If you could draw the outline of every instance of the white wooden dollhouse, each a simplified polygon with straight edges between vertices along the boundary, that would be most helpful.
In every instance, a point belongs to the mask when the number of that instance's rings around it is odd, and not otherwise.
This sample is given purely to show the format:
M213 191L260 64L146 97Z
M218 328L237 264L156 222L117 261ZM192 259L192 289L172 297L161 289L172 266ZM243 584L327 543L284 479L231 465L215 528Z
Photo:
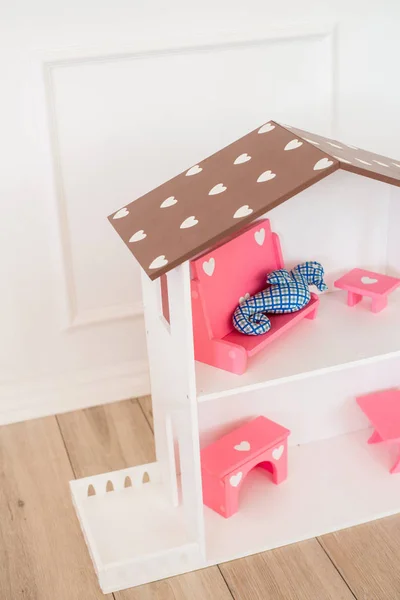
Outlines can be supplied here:
M357 396L400 385L400 296L394 291L386 309L375 315L366 301L348 307L345 292L334 287L334 281L355 266L396 276L400 275L400 247L397 224L400 216L400 162L300 130L270 122L110 216L110 221L141 265L157 459L155 463L71 481L72 497L102 590L107 593L190 571L319 535L400 511L400 477L389 473L392 448L366 444L370 435L369 422L357 405ZM230 519L203 505L201 450L256 417L268 418L288 429L288 478L276 486L261 468L235 479L239 494L239 509ZM319 260L324 265L329 292L313 295L312 306L288 319L277 317L266 337L250 338L232 330L230 315L239 301L263 287L268 270L293 265L305 260ZM237 450L248 450L248 440L236 439ZM278 461L284 450L275 448Z

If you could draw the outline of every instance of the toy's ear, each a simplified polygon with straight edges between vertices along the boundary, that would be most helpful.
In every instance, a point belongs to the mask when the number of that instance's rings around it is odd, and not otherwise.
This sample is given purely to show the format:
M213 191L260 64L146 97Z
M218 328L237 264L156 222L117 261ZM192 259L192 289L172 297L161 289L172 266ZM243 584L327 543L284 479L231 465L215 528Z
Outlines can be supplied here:
M293 281L288 271L283 269L282 269L271 272L267 277L267 283L274 285L278 285L289 281Z

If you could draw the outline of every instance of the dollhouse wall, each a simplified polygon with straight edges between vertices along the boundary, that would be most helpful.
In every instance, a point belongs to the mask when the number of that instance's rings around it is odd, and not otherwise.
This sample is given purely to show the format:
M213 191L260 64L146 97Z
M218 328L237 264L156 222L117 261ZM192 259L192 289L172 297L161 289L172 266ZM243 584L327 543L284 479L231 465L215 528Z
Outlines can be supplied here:
M390 216L388 230L388 243L387 247L388 265L388 274L395 276L400 277L400 188L396 187L390 187Z
M331 288L334 280L345 271L358 266L377 271L385 271L387 266L387 238L392 189L398 190L384 183L339 170L266 214L271 221L272 229L279 234L285 263L290 267L307 260L317 260L323 264L326 270L327 284Z

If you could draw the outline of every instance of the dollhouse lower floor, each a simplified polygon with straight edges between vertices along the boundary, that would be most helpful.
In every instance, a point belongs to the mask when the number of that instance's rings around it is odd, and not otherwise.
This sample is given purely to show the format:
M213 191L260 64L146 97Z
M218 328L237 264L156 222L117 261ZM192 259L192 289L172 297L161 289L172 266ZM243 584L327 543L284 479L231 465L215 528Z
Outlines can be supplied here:
M276 487L267 473L261 469L251 471L241 487L239 512L227 520L206 507L201 508L204 521L204 545L191 534L181 502L173 506L170 487L164 480L160 465L152 463L71 482L72 495L103 592L110 592L243 557L363 523L400 512L400 476L389 472L397 458L399 448L385 444L367 444L371 431L368 421L355 402L357 396L389 387L398 387L400 367L400 295L393 294L392 304L377 318L365 303L349 309L337 293L326 296L321 304L322 317L310 326L306 321L287 339L277 340L271 361L257 359L244 376L240 377L197 364L198 406L198 434L202 448L247 419L262 414L290 429L288 479ZM95 487L96 497L87 496L89 485Z

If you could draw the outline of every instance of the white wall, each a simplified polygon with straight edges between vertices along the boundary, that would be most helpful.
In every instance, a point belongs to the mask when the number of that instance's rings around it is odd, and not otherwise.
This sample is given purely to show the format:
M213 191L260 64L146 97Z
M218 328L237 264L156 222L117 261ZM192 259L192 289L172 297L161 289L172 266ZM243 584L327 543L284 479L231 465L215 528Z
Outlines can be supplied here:
M1 323L0 366L0 423L141 394L149 391L138 267L105 219L110 212L271 117L340 138L347 142L400 157L399 83L398 73L400 5L393 0L379 2L311 0L275 3L270 0L204 0L199 3L156 0L150 3L41 0L20 0L1 8L0 31L0 198L2 214L0 276L4 283L0 299Z

